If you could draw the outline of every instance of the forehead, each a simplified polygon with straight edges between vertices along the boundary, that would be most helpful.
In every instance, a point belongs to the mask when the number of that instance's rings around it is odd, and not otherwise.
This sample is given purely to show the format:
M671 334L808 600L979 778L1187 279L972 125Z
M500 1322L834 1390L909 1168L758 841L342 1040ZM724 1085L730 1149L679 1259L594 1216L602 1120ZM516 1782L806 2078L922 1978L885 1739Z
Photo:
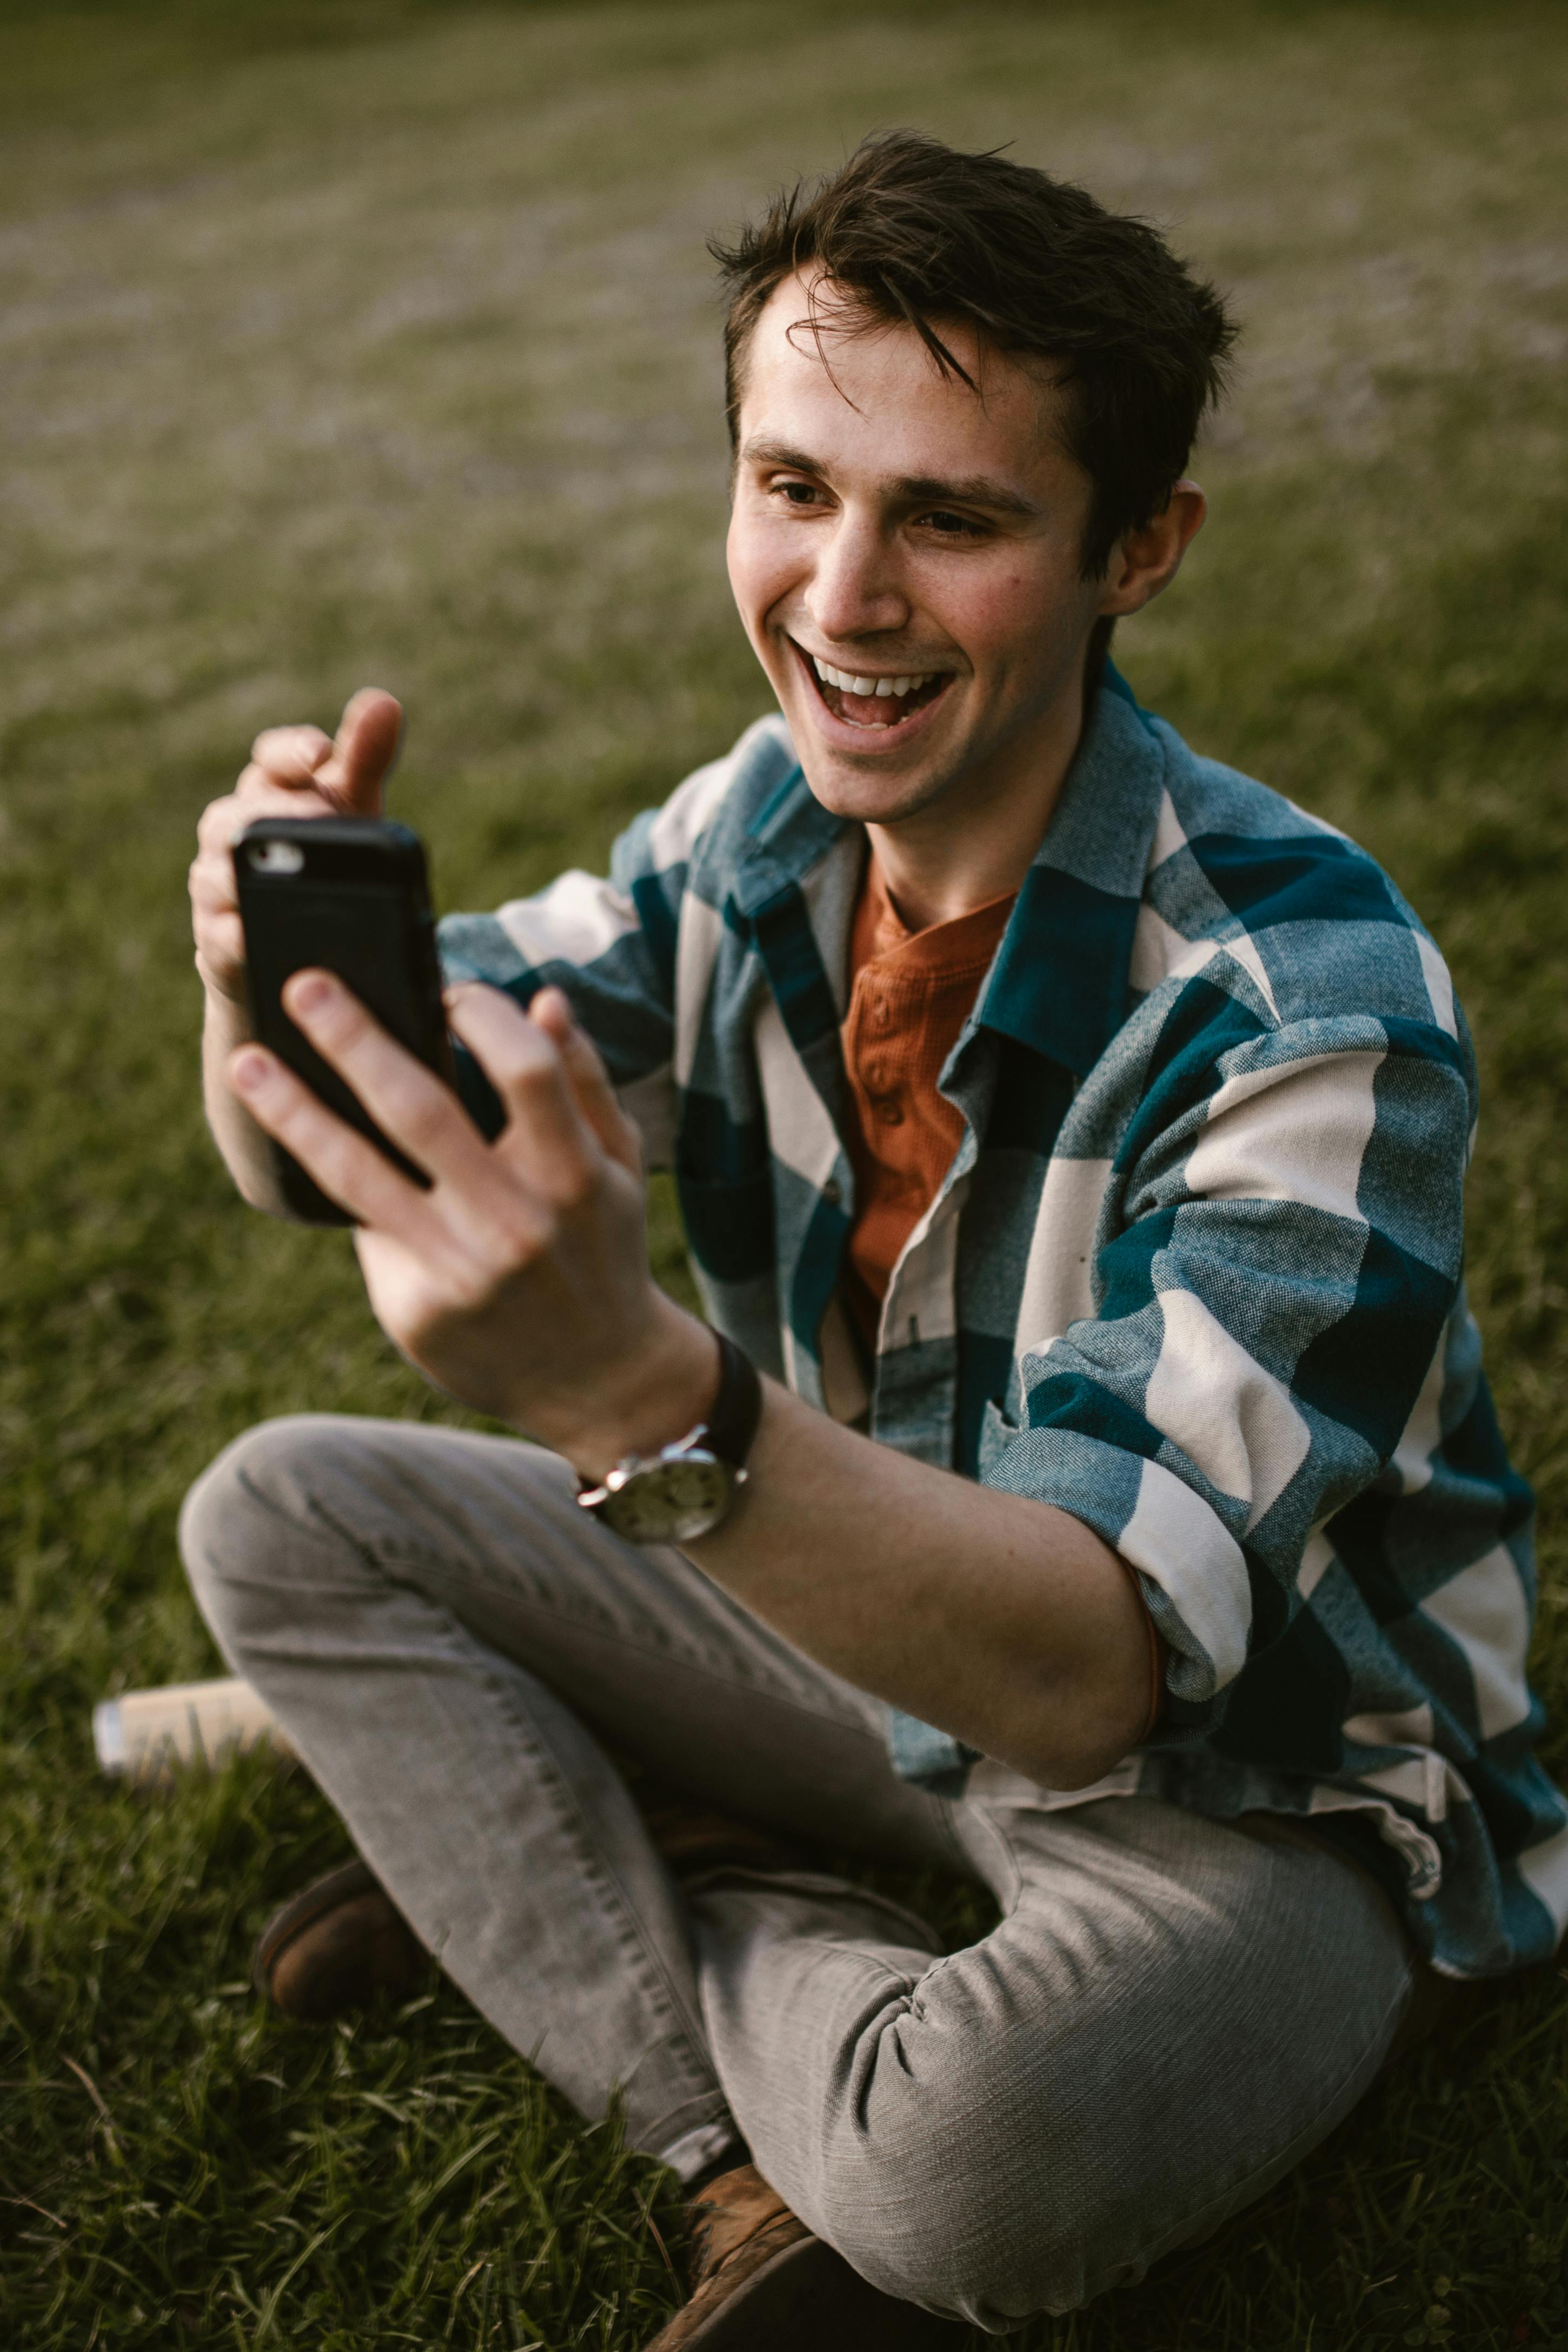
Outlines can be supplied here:
M1059 430L1061 399L1046 362L1016 358L986 342L966 320L939 321L936 331L973 379L974 387L942 370L913 326L867 319L819 278L813 284L793 276L775 288L759 318L743 361L740 423L741 440L783 440L837 464L874 463L878 472L934 476L987 468L1031 478L1068 466Z

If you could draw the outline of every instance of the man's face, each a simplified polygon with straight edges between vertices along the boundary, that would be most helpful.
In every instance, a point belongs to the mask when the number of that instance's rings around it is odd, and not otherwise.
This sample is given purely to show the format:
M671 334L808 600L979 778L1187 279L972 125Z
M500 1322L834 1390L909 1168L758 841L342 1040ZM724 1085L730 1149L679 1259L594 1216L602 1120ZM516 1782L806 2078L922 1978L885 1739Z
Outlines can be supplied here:
M1090 481L1059 445L1055 393L1042 373L981 344L959 324L942 331L981 389L941 373L911 327L834 333L827 310L822 345L796 325L808 312L808 289L795 278L778 287L759 320L746 358L728 567L740 614L781 703L812 791L827 808L867 823L894 824L942 802L969 809L994 802L1076 736L1085 645L1107 587L1079 578L1080 549L1090 504Z

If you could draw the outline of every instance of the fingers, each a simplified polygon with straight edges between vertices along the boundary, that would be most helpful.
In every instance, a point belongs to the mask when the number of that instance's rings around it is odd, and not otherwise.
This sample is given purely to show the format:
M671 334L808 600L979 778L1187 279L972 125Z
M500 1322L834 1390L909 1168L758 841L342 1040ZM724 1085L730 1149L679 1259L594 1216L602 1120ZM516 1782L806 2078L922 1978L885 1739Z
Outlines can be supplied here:
M244 989L245 953L231 845L236 835L256 818L268 814L309 815L331 814L331 804L312 790L287 788L275 782L255 763L246 769L235 792L207 805L197 826L198 854L190 869L189 883L198 967L205 982L225 995L238 999Z
M293 787L309 786L333 750L331 740L318 727L303 724L279 727L264 730L253 742L250 765L276 784Z
M255 739L251 758L232 792L209 803L197 824L198 855L189 873L197 964L205 983L236 998L244 991L245 954L231 856L233 838L247 824L268 815L304 817L378 814L384 780L396 755L403 716L395 698L379 689L366 688L350 698L335 742L319 728L305 723L266 730Z
M499 991L478 985L452 991L447 1000L451 1027L479 1061L506 1107L509 1123L499 1144L489 1147L445 1085L385 1033L339 980L321 971L293 974L282 992L285 1010L389 1138L435 1181L435 1205L454 1236L493 1230L520 1261L549 1244L558 1214L578 1209L590 1199L605 1171L598 1129L582 1113L565 1055L546 1030ZM326 1190L370 1223L382 1222L367 1204L358 1172L362 1155L334 1139L330 1182L309 1154L323 1147L311 1097L304 1108L290 1099L289 1115L305 1141L299 1156ZM582 1038L572 1047L574 1064L606 1124L620 1122L615 1156L636 1172L635 1148L591 1046ZM547 1006L547 1018L559 1027L565 1006ZM342 1124L321 1111L334 1135ZM352 1198L340 1189L345 1181L359 1187ZM279 1133L291 1151L294 1137Z
M250 764L240 780L240 787L269 786L293 792L310 789L321 795L327 811L339 814L378 814L384 782L397 756L403 728L403 710L395 698L381 688L369 688L357 690L345 707L335 740L313 725L291 725L264 730L253 743ZM294 802L288 805L290 814L310 814Z
M451 990L447 1000L450 1027L477 1057L507 1109L509 1124L501 1143L508 1159L543 1196L559 1209L579 1205L596 1180L601 1167L595 1131L583 1116L561 1051L544 1028L500 991L481 983Z
M266 771L254 762L244 770L233 792L207 804L197 824L197 841L202 853L226 860L234 837L249 824L266 815L308 816L332 813L332 805L318 791L302 787L291 788L278 784Z
M231 858L226 856L220 858L204 851L193 862L189 870L189 892L196 916L223 913L235 908L237 901Z
M227 1065L228 1084L258 1124L287 1149L332 1200L361 1222L415 1246L429 1246L431 1217L427 1195L393 1166L375 1146L345 1124L276 1056L260 1047L249 1044L237 1049Z
M234 886L229 855L234 837L250 823L266 816L310 817L342 814L342 803L330 789L331 742L318 728L292 727L268 730L257 738L251 760L240 774L234 790L207 804L198 822L199 864L212 866L215 876L221 867L231 901Z
M197 950L216 971L226 971L231 964L244 967L243 931L236 897L231 860L199 856L189 869L188 885Z
M489 1180L489 1155L484 1142L449 1088L382 1027L339 979L317 969L293 974L282 989L283 1008L327 1063L341 1076L383 1131L433 1179L483 1189Z
M234 791L207 804L197 824L197 839L201 863L226 870L232 893L231 845L238 833L255 820L268 815L309 816L335 814L334 804L315 789L279 785L268 772L253 761L242 773Z
M357 691L346 705L330 756L313 772L315 782L347 814L364 815L380 813L384 782L396 760L403 730L403 711L395 698L383 689L368 688Z
M620 1107L602 1058L591 1039L576 1021L565 992L552 986L538 992L529 1005L530 1017L546 1033L560 1052L579 1110L607 1153L639 1179L642 1171L641 1140L637 1130Z
M239 916L236 913L209 916L195 926L195 966L203 983L221 995L237 1001L243 1000L246 962L243 929Z
M206 808L198 825L198 854L189 870L188 882L197 966L204 983L224 996L237 999L244 993L245 951L229 842L247 818L237 796L230 795Z

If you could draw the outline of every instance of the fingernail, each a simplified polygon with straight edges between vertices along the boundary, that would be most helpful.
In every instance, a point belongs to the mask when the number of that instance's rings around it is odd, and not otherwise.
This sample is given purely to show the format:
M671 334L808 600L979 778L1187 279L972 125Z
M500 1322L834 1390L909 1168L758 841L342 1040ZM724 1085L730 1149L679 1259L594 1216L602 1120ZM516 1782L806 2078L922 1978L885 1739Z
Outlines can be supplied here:
M312 972L302 976L296 976L289 984L289 994L291 1006L296 1011L309 1014L325 1008L332 994L332 983L323 973Z
M258 1049L241 1049L230 1065L230 1082L240 1091L248 1093L255 1092L265 1084L268 1071L268 1056Z

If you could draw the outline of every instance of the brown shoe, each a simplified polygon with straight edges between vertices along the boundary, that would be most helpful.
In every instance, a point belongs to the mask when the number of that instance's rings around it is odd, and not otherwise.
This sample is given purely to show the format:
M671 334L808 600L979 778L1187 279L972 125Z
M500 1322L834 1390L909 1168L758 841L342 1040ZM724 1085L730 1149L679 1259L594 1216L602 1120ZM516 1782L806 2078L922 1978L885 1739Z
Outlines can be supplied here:
M795 2216L751 2164L719 2176L694 2201L690 2300L645 2348L645 2352L925 2352L957 2342L952 2326L874 2289Z
M416 1991L429 1969L429 1958L366 1864L357 1859L323 1875L286 1903L264 1928L256 1948L252 1971L257 1987L285 2014L301 2021L324 2022L351 2009L367 2006L380 1993L400 2000Z
M385 1992L395 1999L407 1998L423 1980L429 1963L426 1953L366 1864L356 1859L312 1883L281 1908L263 1930L253 1961L257 1987L288 2015L302 2021L324 2022ZM701 1807L670 1791L649 1789L642 1800L651 1841L677 1876L687 1880L720 1867L773 1870L789 1867L796 1857L755 1824Z

